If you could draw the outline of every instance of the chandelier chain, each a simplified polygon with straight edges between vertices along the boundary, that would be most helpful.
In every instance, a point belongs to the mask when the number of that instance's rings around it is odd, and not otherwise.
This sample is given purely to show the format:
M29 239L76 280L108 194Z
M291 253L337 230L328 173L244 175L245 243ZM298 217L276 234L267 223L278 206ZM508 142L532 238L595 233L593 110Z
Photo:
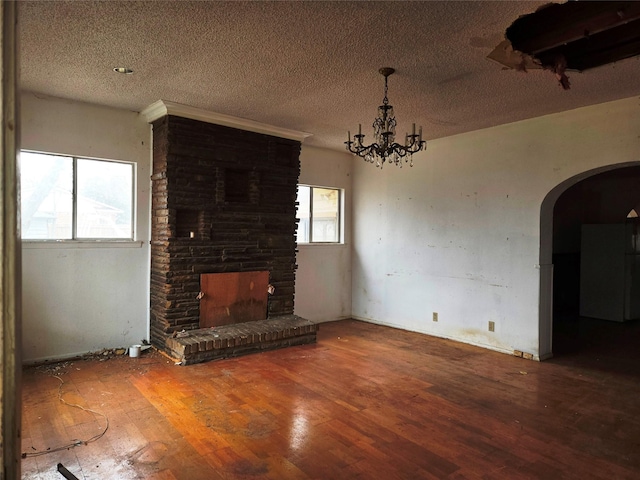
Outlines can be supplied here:
M384 92L383 105L388 105L389 102L388 97L388 76L385 76L385 83Z

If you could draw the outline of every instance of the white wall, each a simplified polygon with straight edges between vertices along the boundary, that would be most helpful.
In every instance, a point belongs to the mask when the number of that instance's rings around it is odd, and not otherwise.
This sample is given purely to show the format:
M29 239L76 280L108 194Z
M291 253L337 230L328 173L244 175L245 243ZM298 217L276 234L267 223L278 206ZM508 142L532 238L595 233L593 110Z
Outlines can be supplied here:
M136 241L126 244L85 242L73 244L46 244L31 242L23 242L23 358L25 362L67 357L86 352L138 343L148 336L149 298L149 233L150 203L151 127L136 113L26 93L22 97L22 149L133 162L137 164L136 218Z
M351 314L351 224L351 180L352 158L350 154L303 145L300 158L301 164L300 184L332 187L344 189L343 204L343 231L344 243L339 245L298 245L295 293L295 314L310 320L321 322L349 318Z
M551 273L550 265L540 265L540 245L541 205L546 196L556 185L585 171L612 164L640 161L640 108L636 97L428 142L427 151L416 155L414 168L386 166L382 171L362 161L354 163L353 184L353 317L457 340L505 352L520 350L538 356L546 353L539 334L540 271L544 272L543 284ZM488 331L488 321L495 321L495 334ZM439 312L439 322L432 322L432 312Z
M506 352L521 350L538 356L544 349L539 333L540 271L550 275L551 267L540 260L541 204L553 187L587 171L609 165L640 161L640 109L636 97L429 142L427 151L416 156L413 169L386 166L382 171L345 153L302 146L300 183L345 188L345 245L300 245L297 260L295 313L318 322L352 317L458 340ZM23 356L26 361L69 356L79 353L135 343L148 336L149 248L149 185L152 129L136 113L27 94L22 97L22 149L137 162L137 243L124 246L111 244L45 245L26 243L23 247ZM486 331L489 320L496 322L496 333ZM432 322L433 311L439 313L439 323ZM550 232L543 232L543 243L550 240Z

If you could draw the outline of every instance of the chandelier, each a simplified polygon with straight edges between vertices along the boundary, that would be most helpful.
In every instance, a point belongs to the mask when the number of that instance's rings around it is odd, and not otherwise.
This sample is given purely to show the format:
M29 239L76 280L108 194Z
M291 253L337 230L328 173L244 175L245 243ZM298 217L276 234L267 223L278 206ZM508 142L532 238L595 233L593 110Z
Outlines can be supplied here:
M422 150L426 147L426 141L422 141L422 126L417 135L414 122L411 135L406 134L404 145L395 142L395 135L396 121L393 110L393 106L389 104L387 96L388 84L388 77L394 73L395 69L388 67L380 68L379 73L383 75L385 80L383 104L378 107L378 115L373 124L375 142L367 146L363 144L364 136L359 123L358 134L353 136L353 141L349 130L346 145L348 151L361 157L367 162L374 163L381 169L386 161L401 167L403 160L413 166L413 154Z

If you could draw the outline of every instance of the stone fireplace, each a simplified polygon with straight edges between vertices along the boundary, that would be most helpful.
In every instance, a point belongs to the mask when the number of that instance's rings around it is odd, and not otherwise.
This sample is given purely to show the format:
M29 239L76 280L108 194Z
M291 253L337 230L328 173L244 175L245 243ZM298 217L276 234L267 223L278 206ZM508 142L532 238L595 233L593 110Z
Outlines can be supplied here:
M315 341L316 325L293 315L296 260L296 231L295 204L299 171L300 141L263 134L168 114L153 120L153 143L150 330L152 344L187 363L278 347ZM274 293L259 292L265 301L264 318L249 323L241 316L224 326L201 324L201 301L212 293L201 292L206 283L201 276L215 274L233 274L212 290L217 292L233 277L244 272L262 272L260 290L266 278Z

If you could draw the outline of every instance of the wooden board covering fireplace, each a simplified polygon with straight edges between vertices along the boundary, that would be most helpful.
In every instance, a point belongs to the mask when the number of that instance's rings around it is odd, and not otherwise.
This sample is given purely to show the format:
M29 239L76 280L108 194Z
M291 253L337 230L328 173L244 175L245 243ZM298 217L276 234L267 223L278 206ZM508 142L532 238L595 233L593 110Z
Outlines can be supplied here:
M207 328L259 320L265 320L267 316L267 307L269 279L269 271L251 271L247 272L233 272L200 274L201 291L203 295L200 301L200 328Z

